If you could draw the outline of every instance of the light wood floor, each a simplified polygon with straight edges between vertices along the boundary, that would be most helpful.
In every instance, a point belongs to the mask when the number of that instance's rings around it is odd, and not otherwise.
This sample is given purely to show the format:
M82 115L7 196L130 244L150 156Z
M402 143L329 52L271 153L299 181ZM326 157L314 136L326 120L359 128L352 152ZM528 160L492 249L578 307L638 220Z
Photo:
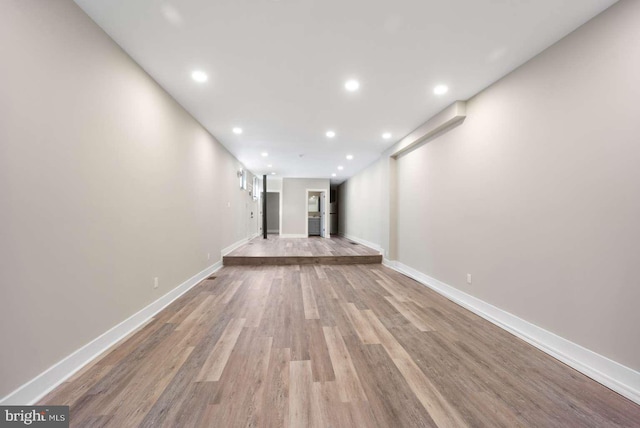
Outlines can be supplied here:
M262 236L255 238L248 243L231 252L228 256L243 256L247 257L254 256L289 257L302 256L345 256L376 255L380 253L365 246L358 244L339 236L333 236L328 239L319 237L301 238L281 238L277 235L268 235L268 239L264 240Z
M71 405L71 426L220 427L244 426L297 427L455 427L474 426L497 427L589 427L640 426L640 407L413 281L380 265L336 266L224 267L215 278L193 288L131 337L48 395L42 403Z

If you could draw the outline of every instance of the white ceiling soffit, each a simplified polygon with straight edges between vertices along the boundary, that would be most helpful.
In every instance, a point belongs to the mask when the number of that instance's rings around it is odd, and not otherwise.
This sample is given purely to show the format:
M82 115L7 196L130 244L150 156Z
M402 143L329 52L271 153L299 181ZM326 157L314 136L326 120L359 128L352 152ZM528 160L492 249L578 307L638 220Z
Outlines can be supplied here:
M374 161L380 153L455 100L466 100L616 2L612 0L401 0L387 1L353 0L75 0L88 15L249 169L259 174L277 172L277 176L331 178L334 184L343 181ZM353 92L345 90L346 81L356 79L360 88ZM196 82L191 75L196 70L206 73L206 82ZM450 88L444 95L433 94L437 84ZM325 136L328 130L335 131L335 138ZM233 132L234 126L242 129L241 135Z

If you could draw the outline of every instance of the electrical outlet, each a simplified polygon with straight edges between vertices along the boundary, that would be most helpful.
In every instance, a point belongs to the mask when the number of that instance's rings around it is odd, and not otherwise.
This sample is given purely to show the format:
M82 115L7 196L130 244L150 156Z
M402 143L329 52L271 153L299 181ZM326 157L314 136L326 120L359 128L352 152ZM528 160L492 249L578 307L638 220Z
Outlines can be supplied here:
M472 284L472 276L471 274L467 274L467 282L468 284Z
M153 288L156 289L158 288L158 277L155 277L154 279L154 283Z
M227 208L230 208L231 206L231 202L227 202Z
M207 253L207 260L210 260L210 253Z

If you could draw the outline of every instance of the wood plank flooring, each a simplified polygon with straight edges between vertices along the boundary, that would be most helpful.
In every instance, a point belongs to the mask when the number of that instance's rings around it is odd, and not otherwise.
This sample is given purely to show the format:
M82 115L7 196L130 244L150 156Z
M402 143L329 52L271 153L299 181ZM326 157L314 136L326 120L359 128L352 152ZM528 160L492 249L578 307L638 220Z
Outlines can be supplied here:
M328 239L319 237L301 238L281 238L277 235L268 235L268 239L264 240L261 236L253 239L246 244L229 253L228 256L252 256L259 257L263 256L284 257L307 256L305 257L318 256L357 256L378 255L379 252L360 244L354 242L340 236L333 236Z
M377 251L344 238L337 236L326 239L318 237L302 238L281 238L276 235L269 235L266 240L261 237L255 238L246 244L223 257L223 265L228 266L294 265L313 264L329 265L350 264L378 264L382 262L382 255Z
M335 256L242 256L223 256L223 266L259 266L270 265L274 266L285 265L307 265L311 264L326 265L378 264L382 263L382 255L376 255Z
M467 427L575 427L640 426L640 407L421 285L381 265L319 266L292 266L224 267L214 280L206 280L178 299L135 333L49 394L40 404L70 405L71 426L154 427Z

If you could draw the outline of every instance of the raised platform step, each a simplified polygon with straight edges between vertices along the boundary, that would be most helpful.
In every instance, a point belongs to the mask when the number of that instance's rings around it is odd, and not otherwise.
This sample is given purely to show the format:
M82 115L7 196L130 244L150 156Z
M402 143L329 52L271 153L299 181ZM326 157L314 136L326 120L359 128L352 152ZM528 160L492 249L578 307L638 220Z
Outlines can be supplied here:
M254 266L273 265L306 265L310 264L329 265L373 264L378 264L382 263L382 255L360 255L338 256L223 256L223 265L228 266L237 266L242 265L247 266L256 265Z

